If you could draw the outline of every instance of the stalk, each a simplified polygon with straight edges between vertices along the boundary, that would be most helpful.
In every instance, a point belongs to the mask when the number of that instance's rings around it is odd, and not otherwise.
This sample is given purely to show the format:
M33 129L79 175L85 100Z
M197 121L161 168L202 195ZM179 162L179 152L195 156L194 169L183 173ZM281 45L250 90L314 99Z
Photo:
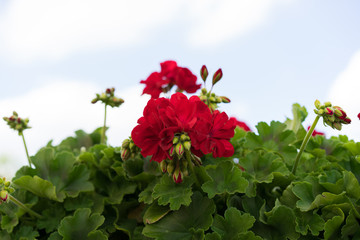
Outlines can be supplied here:
M21 202L11 195L9 193L9 199L18 206L30 214L36 217L41 219L42 218L44 217L42 216L29 208L26 206Z
M28 161L30 169L31 167L31 163L32 163L29 155L25 139L22 131L20 132L19 132L22 137L22 138L24 145Z
M190 152L189 150L185 150L186 157L187 163L188 161L188 166L189 166L192 173L195 177L196 184L200 189L200 185L201 186L197 176L195 172L193 164L191 160Z
M105 141L105 137L106 125L107 109L107 104L105 104L104 119L104 123L102 131L101 142L101 144L106 144Z
M300 148L300 150L297 154L295 161L295 163L292 170L292 173L295 175L298 164L300 160L301 156L303 152L306 147L309 140L312 135L313 132L321 116L317 115L311 127L307 133L304 139Z

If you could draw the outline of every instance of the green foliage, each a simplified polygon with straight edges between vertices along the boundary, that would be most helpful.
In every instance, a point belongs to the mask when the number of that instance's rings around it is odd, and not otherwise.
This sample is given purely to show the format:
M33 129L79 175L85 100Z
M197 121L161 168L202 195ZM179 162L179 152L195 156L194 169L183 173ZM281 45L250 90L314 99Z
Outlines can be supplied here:
M54 147L51 142L31 157L34 167L23 166L16 174L12 182L16 190L12 195L27 207L40 214L42 218L37 218L11 202L0 204L0 239L48 239L52 240L69 239L95 239L99 240L112 239L182 239L198 239L213 240L244 239L255 240L268 239L272 240L301 239L360 239L360 144L350 140L345 136L327 138L323 136L312 137L302 156L296 175L292 174L291 170L295 157L305 133L302 123L307 115L306 109L298 104L293 104L293 119L288 119L283 123L274 121L269 124L261 122L256 126L257 132L247 132L236 127L234 136L231 141L235 151L232 157L214 159L211 155L206 155L201 158L203 166L195 166L194 171L184 175L182 183L175 183L169 174L162 174L158 163L150 161L137 153L125 160L121 159L121 147L114 147L100 144L102 127L89 134L80 130Z

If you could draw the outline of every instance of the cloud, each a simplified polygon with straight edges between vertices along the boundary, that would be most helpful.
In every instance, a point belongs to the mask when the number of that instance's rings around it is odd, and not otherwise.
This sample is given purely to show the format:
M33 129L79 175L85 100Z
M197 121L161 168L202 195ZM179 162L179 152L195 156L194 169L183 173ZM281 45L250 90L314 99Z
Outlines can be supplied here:
M104 91L96 85L76 80L57 78L52 78L52 83L32 91L25 95L0 101L1 116L10 116L13 110L17 111L20 117L28 117L30 120L29 124L32 128L24 132L30 155L34 155L40 148L46 145L48 141L54 139L54 144L58 144L62 140L70 136L74 136L74 131L80 129L90 132L103 124L104 107L101 103L91 104L90 102L95 96L95 92ZM108 131L108 144L116 146L120 146L123 140L129 136L133 127L136 126L137 119L142 116L142 111L148 100L148 96L140 96L142 86L138 86L127 89L118 90L114 93L124 99L125 103L119 108L108 108L107 126L110 127ZM10 176L21 166L27 164L26 156L21 137L20 137L3 122L0 126L0 131L3 135L0 139L0 146L2 146L0 153L0 162L5 160L0 171L0 176L5 175Z
M193 25L188 36L188 41L193 45L197 47L211 47L229 40L246 34L265 23L271 11L277 5L283 3L292 2L289 0L244 0L240 1L238 0L208 1L205 0L201 1L197 1L192 8L191 15L194 19L192 20Z
M348 135L352 139L360 142L360 122L358 118L357 119L357 114L360 113L360 61L360 50L358 50L352 57L344 71L341 73L339 75L332 85L328 94L328 98L332 103L342 107L346 112L348 116L352 119L352 123L350 125L344 126L340 133Z
M137 46L146 43L149 38L154 39L162 38L171 30L170 25L181 26L180 31L184 31L183 35L189 44L196 47L213 47L248 33L264 23L272 9L279 3L289 2L294 0L225 0L221 1L209 0L192 0L178 1L156 0L150 1L146 0L130 1L106 0L102 1L92 0L68 0L58 1L36 0L30 1L24 0L8 1L0 20L0 52L16 63L27 63L34 60L44 60L49 59L54 61L65 58L79 52L100 51L105 48Z

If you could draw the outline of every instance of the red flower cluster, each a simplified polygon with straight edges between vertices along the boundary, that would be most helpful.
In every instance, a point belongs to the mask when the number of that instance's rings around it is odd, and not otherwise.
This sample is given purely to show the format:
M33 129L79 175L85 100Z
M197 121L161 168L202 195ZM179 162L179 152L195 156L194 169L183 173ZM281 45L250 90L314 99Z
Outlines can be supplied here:
M314 129L314 132L313 130L312 136L321 135L326 135L322 132L319 132ZM307 130L309 130L311 126L308 126Z
M152 73L147 79L140 82L146 85L143 91L143 94L150 94L152 98L158 98L161 92L166 92L170 90L175 84L180 91L185 91L189 93L194 93L200 88L201 84L196 84L197 77L188 69L182 67L178 67L176 61L166 61L161 64L161 71Z
M240 127L241 128L246 131L251 131L251 130L245 122L239 121L234 117L231 117L231 120L232 118L235 122L236 126Z
M177 93L172 95L170 99L162 98L154 99L150 99L145 108L142 116L138 121L138 125L133 130L131 134L134 143L141 149L141 153L144 157L148 156L152 156L151 160L160 162L166 159L172 159L169 152L173 145L173 139L177 133L185 133L190 137L191 145L191 152L199 157L204 154L212 153L214 157L229 157L233 155L234 151L232 144L228 141L234 136L235 121L228 118L227 114L223 112L215 111L211 113L207 105L202 102L197 96L192 96L189 100L183 93Z

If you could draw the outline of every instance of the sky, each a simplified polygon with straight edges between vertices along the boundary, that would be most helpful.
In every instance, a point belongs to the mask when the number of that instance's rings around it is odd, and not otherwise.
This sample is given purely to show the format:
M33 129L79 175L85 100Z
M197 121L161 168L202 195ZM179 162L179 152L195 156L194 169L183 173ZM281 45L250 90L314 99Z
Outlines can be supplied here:
M108 110L108 143L118 147L124 139L128 137L150 96L141 95L144 85L139 83L153 72L160 70L160 63L167 60L176 60L179 66L187 67L198 77L201 66L205 64L211 74L221 67L224 77L213 89L216 94L229 97L232 103L220 105L220 110L245 122L255 131L257 122L283 121L288 117L292 118L291 109L292 103L298 103L308 108L309 116L303 125L310 126L315 117L313 103L317 98L322 102L329 101L342 107L352 119L352 123L340 132L320 124L315 128L329 136L345 134L356 141L360 141L360 122L356 115L360 112L360 30L360 2L355 0L344 1L328 0L313 1L309 0L171 0L136 1L110 0L65 0L59 1L37 0L2 0L0 6L0 115L9 117L15 109L21 117L28 117L32 128L24 132L30 154L34 154L51 139L56 143L73 134L75 130L80 129L90 132L103 124L103 105L90 103L95 94L114 86L116 95L124 99L125 103L120 108ZM16 170L27 162L21 138L3 122L0 126L0 175L12 176Z

